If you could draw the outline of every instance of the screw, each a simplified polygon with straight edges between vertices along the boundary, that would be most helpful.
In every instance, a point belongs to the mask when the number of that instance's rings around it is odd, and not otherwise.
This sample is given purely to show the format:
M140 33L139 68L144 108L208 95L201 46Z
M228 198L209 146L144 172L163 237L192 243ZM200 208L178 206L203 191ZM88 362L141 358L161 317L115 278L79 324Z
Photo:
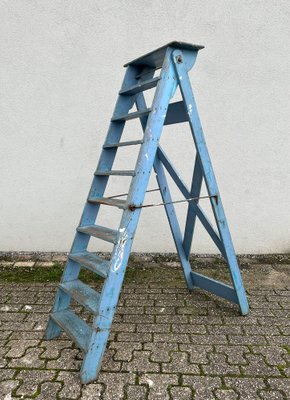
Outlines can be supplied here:
M176 56L176 60L178 64L182 63L183 61L182 57L183 56L180 55Z

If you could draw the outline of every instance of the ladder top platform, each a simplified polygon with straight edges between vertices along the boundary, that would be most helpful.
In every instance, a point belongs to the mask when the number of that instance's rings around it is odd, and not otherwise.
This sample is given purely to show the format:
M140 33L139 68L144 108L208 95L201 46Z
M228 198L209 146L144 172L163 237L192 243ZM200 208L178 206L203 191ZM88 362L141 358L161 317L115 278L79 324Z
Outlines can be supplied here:
M196 45L184 42L172 41L167 44L148 53L129 62L124 65L125 68L129 65L141 65L150 67L157 68L161 66L165 56L166 50L169 47L182 49L187 50L196 51L200 50L205 47L201 45Z

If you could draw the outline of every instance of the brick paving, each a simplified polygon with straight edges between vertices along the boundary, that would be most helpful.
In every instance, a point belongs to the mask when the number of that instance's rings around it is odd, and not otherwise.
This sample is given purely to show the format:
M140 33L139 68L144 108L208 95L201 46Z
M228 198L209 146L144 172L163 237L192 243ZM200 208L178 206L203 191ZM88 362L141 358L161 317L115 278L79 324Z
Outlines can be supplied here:
M80 385L79 376L82 354L64 333L58 340L47 341L42 338L56 287L54 283L0 284L0 400L23 399L88 399L116 400L120 399L145 400L161 399L178 400L221 399L226 400L251 399L274 400L290 399L290 285L285 282L263 285L264 274L260 271L261 285L246 280L251 310L247 317L240 316L235 306L199 290L189 293L182 279L167 282L166 278L125 283L99 378L96 382L84 386ZM87 313L77 306L77 311L87 319Z

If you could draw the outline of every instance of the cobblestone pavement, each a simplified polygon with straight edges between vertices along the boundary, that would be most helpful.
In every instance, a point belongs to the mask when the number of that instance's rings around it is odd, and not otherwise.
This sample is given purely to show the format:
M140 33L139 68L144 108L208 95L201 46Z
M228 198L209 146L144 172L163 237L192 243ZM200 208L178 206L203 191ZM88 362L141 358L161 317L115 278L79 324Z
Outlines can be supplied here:
M57 340L47 341L42 339L57 284L48 283L18 284L0 284L0 400L23 399L96 399L111 400L126 399L139 400L143 399L200 400L222 399L229 400L244 399L281 400L290 399L290 287L281 282L273 287L253 284L247 284L251 310L247 317L241 317L235 306L198 290L188 293L183 280L171 281L150 279L141 283L127 282L124 286L101 371L97 382L81 387L79 376L82 354L64 334ZM78 308L83 317L87 317L86 313Z

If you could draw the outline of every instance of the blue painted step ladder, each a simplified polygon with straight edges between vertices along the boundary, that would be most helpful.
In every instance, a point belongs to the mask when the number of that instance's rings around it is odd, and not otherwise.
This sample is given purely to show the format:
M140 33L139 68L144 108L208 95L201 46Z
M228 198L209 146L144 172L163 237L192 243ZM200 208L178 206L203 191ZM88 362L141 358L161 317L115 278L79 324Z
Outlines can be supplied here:
M172 42L126 64L126 72L93 181L57 293L45 336L47 340L58 337L63 329L85 353L81 373L81 381L85 384L96 379L109 335L123 280L132 244L152 169L154 169L177 250L189 290L196 287L204 289L237 304L243 316L248 313L248 304L217 184L205 141L188 75L188 71L193 67L199 50L204 47L180 42ZM190 251L196 218L200 220L228 264L232 282L232 287L191 271L189 260ZM191 188L186 186L160 146L159 141L164 125L174 124L188 121L196 148L196 156ZM182 236L165 175L166 169L186 200L200 197L202 181L204 180L215 219L217 230L212 225L202 210L197 200L188 202L188 207L185 231ZM134 170L112 170L113 162L120 146L139 146L138 158ZM113 176L131 176L131 182L126 200L104 196L109 177ZM96 220L101 206L117 207L123 211L119 227L115 230L97 225ZM113 249L110 260L108 261L87 250L91 236L113 243ZM139 118L144 132L143 140L120 141L126 121ZM78 279L81 267L93 271L104 279L102 291L98 293ZM92 327L85 322L69 307L72 299L93 314ZM156 87L151 108L147 107L143 92ZM179 85L182 101L169 103ZM135 104L137 111L129 112ZM159 76L155 77L157 70L161 70Z

